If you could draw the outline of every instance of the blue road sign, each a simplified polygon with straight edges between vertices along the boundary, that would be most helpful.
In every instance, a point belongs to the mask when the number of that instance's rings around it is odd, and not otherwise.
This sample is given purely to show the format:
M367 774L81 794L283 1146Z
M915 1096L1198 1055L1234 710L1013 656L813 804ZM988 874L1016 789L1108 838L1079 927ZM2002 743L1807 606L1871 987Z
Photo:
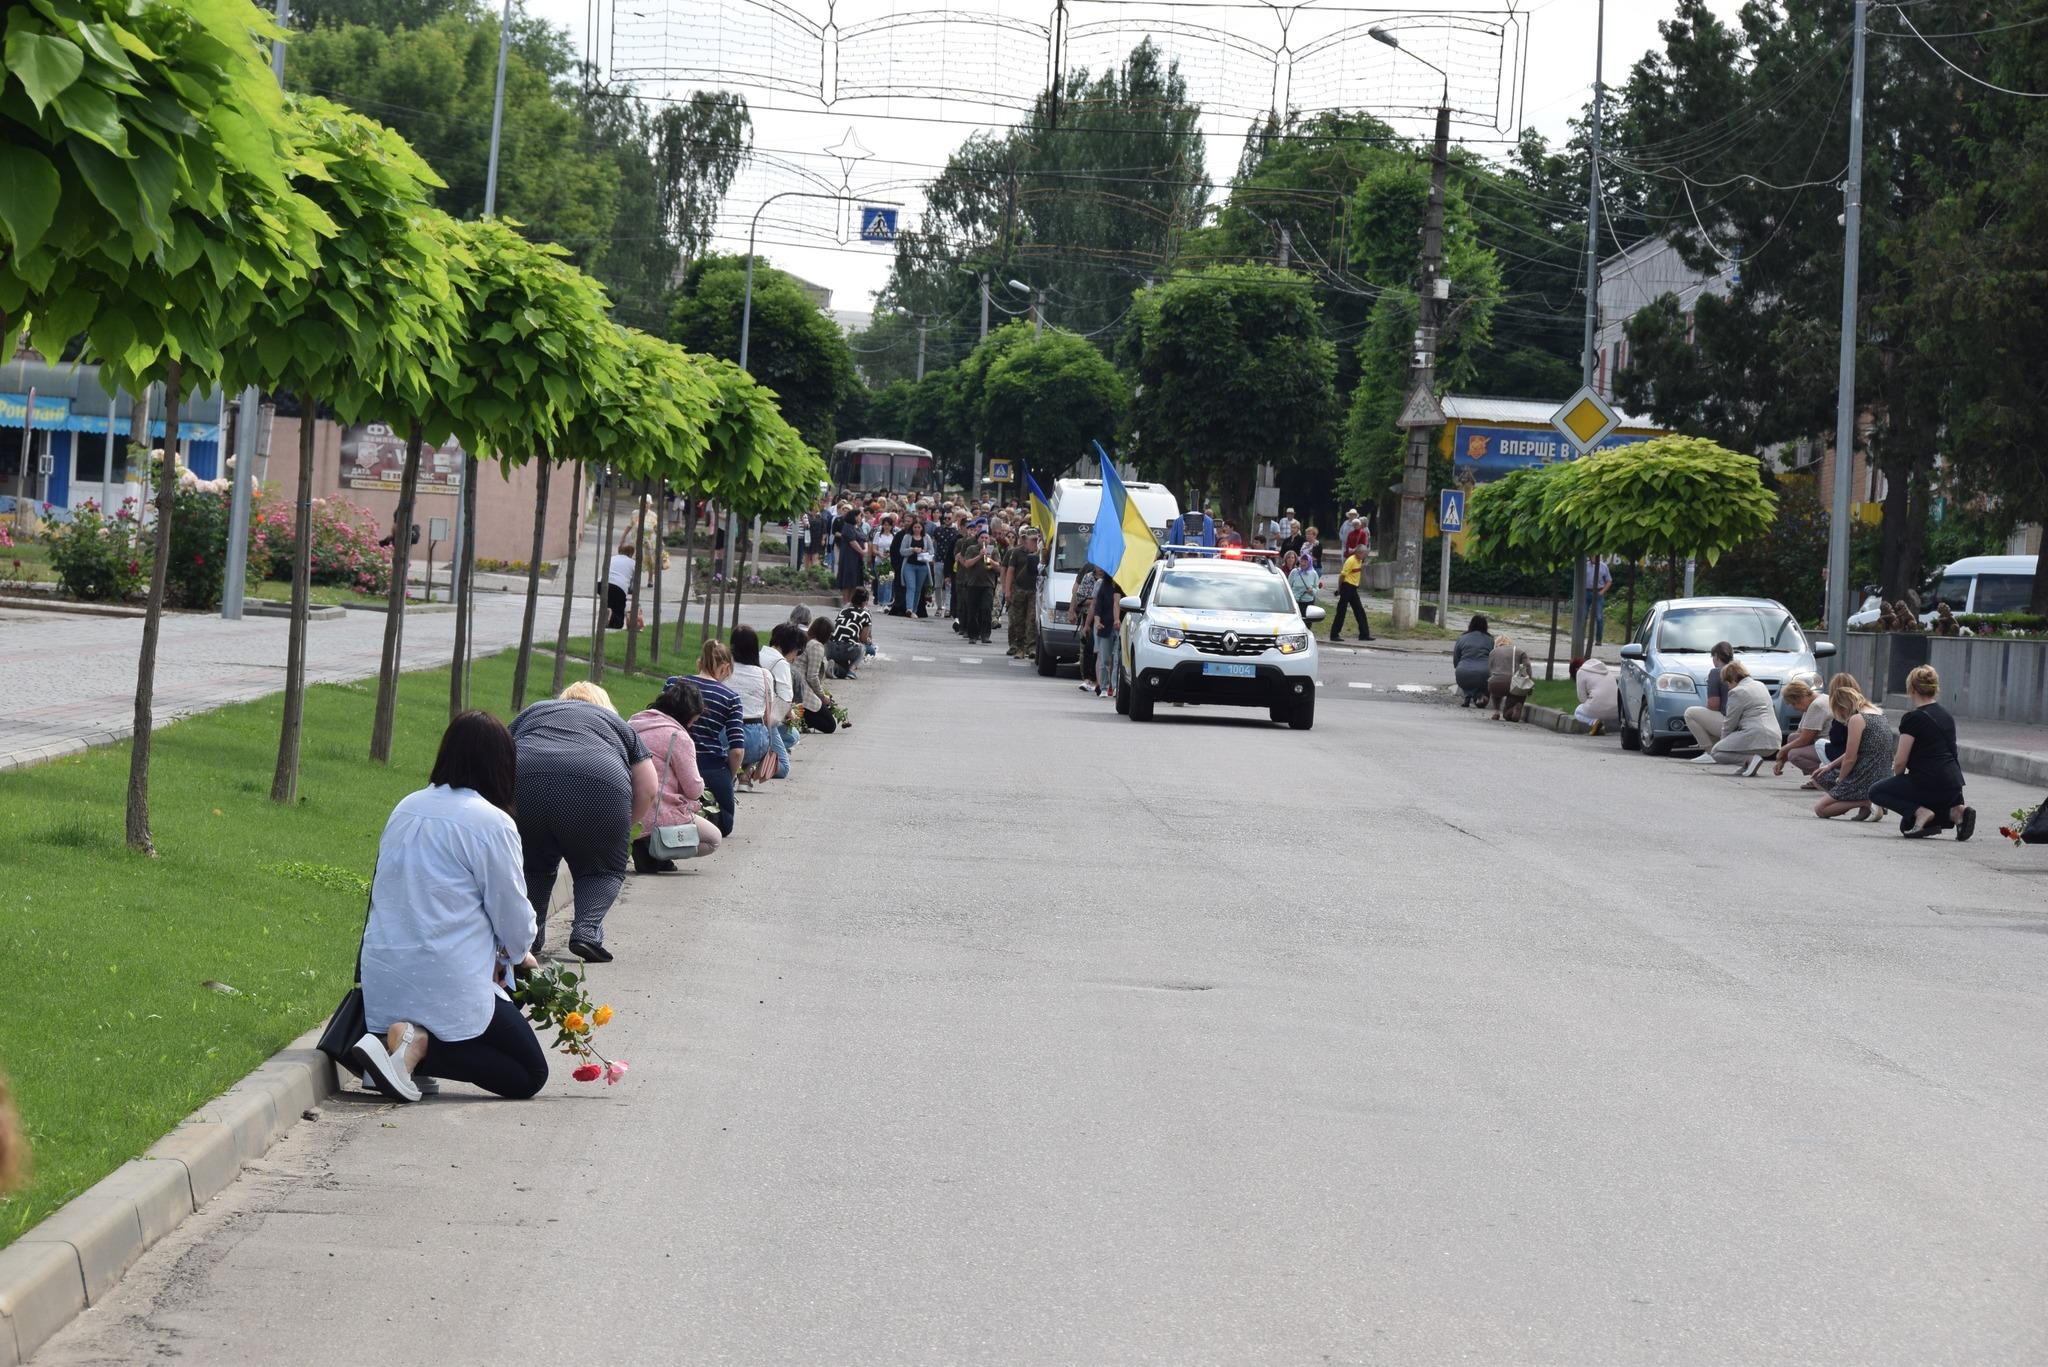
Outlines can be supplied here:
M1462 532L1465 510L1465 494L1463 490L1445 489L1440 494L1439 528L1442 532Z
M893 243L897 236L898 210L893 207L862 205L861 210L860 238L866 242Z

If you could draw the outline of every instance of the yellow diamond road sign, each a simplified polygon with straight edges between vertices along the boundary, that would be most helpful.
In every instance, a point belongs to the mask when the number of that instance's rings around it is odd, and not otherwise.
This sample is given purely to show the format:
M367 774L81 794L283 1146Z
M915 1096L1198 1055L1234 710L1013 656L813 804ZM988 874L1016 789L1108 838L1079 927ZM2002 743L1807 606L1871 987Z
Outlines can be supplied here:
M1552 424L1581 456L1593 449L1613 431L1620 421L1619 415L1590 387L1584 387L1551 416Z

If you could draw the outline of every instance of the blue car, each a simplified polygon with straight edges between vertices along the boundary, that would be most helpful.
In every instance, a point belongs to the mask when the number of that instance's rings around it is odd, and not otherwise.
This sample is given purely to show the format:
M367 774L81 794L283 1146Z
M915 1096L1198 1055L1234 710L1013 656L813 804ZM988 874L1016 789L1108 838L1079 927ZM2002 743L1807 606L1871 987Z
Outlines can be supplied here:
M1724 640L1776 701L1780 723L1789 735L1798 718L1779 697L1782 684L1803 675L1818 691L1824 686L1818 662L1836 654L1833 643L1807 640L1794 617L1775 599L1718 597L1665 600L1653 605L1636 634L1622 649L1618 684L1622 748L1661 755L1676 745L1693 745L1683 718L1688 707L1704 706L1712 646Z

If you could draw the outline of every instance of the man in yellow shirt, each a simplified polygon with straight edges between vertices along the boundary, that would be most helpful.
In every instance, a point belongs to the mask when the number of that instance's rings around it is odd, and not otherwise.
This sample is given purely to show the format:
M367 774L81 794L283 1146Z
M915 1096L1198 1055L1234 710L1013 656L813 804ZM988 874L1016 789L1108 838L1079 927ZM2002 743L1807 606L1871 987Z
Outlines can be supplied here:
M1340 640L1347 608L1355 614L1360 633L1356 639L1363 641L1371 641L1370 625L1359 593L1365 551L1362 545L1348 552L1341 566L1337 605L1328 640L1334 643Z

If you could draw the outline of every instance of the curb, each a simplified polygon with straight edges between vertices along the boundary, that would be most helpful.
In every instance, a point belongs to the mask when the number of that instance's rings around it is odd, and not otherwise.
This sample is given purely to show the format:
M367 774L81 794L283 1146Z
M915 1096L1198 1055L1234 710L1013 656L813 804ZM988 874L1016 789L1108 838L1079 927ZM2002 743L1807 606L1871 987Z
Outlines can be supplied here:
M244 604L244 613L248 616L275 618L288 618L292 615L290 604L262 598L248 598ZM308 606L307 615L308 620L341 620L347 616L346 610L338 605L313 605Z
M1957 746L1961 766L1965 772L1982 776L2003 778L2036 787L2048 787L2048 757L1964 743ZM1544 706L1530 705L1525 708L1525 722L1564 734L1589 734L1591 729L1567 712Z
M63 1328L116 1287L127 1270L150 1249L234 1181L246 1165L263 1157L309 1110L339 1090L336 1065L315 1047L324 1020L186 1119L163 1138L70 1201L0 1251L0 1367L19 1367ZM550 921L574 903L567 868L561 869L549 907Z
M98 617L139 619L146 616L146 608L115 604L89 603L67 599L26 597L9 594L0 596L0 607L60 614Z

